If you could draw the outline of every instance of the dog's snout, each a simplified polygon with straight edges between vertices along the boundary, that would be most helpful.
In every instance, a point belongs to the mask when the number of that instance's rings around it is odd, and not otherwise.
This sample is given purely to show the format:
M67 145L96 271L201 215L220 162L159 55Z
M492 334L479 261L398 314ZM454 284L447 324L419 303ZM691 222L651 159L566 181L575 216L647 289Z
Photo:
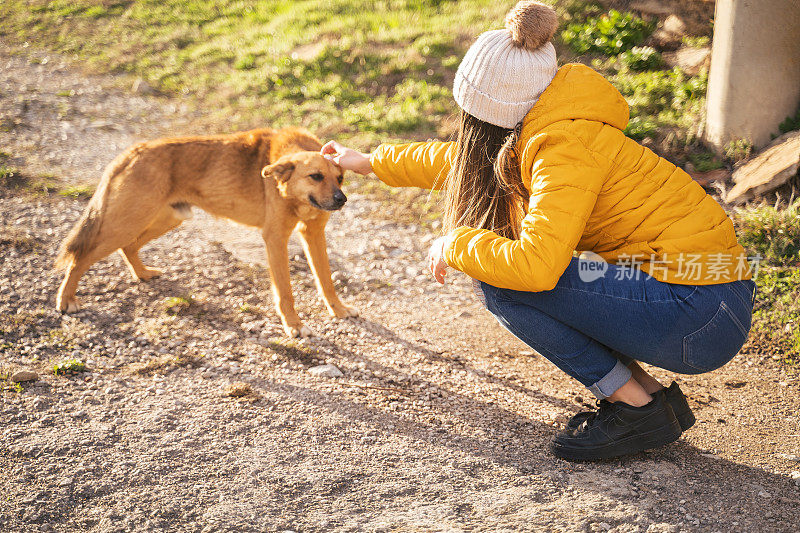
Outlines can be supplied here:
M346 195L340 190L336 190L333 196L334 203L335 202L338 206L344 205L347 200L347 199Z

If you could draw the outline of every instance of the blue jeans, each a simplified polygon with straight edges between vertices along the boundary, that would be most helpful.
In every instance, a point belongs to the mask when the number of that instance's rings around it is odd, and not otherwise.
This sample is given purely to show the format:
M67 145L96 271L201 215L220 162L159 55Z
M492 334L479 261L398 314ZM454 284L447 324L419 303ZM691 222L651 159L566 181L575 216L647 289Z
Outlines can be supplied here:
M579 275L579 260L574 258L552 291L526 292L498 288L482 282L478 283L487 308L506 329L584 385L599 399L608 397L629 380L632 374L627 365L636 360L678 373L697 374L717 369L732 360L746 340L750 327L756 285L749 280L701 286L672 284L659 281L640 271L609 264L605 275L592 281L583 281Z

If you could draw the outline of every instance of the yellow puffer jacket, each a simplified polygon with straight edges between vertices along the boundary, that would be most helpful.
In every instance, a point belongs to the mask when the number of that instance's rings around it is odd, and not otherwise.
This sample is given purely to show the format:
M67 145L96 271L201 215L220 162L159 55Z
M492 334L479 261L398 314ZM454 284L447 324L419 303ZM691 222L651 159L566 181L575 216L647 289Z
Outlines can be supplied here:
M569 264L575 251L592 251L613 264L637 267L661 281L680 284L703 285L750 278L750 269L743 249L737 242L733 225L720 205L682 170L622 134L630 116L628 106L619 92L601 75L583 64L564 65L525 118L517 147L522 160L521 175L530 195L529 209L523 221L519 240L510 240L487 230L459 226L446 237L444 261L472 277L498 287L537 292L553 288ZM435 141L400 145L381 145L370 157L374 172L386 185L441 188L455 152L455 144Z

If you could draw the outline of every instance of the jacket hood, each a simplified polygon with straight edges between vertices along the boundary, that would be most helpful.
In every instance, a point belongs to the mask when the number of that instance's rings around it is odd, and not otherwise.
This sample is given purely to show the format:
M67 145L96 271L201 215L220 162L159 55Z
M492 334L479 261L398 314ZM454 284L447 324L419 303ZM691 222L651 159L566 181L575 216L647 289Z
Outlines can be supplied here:
M629 119L629 106L618 90L607 80L593 69L581 64L567 64L560 68L551 82L523 120L523 131L529 136L551 124L563 120L583 119L605 123L621 130L627 126Z

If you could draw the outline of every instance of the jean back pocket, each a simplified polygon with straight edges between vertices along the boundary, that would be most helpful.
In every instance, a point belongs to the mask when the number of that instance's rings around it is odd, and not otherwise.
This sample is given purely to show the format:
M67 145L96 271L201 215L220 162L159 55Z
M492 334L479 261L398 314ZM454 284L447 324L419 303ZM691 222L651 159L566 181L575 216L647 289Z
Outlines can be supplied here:
M748 334L748 330L735 315L723 299L711 320L698 330L684 337L683 342L683 362L687 365L700 371L705 372L719 368L731 360L738 352L744 344Z

